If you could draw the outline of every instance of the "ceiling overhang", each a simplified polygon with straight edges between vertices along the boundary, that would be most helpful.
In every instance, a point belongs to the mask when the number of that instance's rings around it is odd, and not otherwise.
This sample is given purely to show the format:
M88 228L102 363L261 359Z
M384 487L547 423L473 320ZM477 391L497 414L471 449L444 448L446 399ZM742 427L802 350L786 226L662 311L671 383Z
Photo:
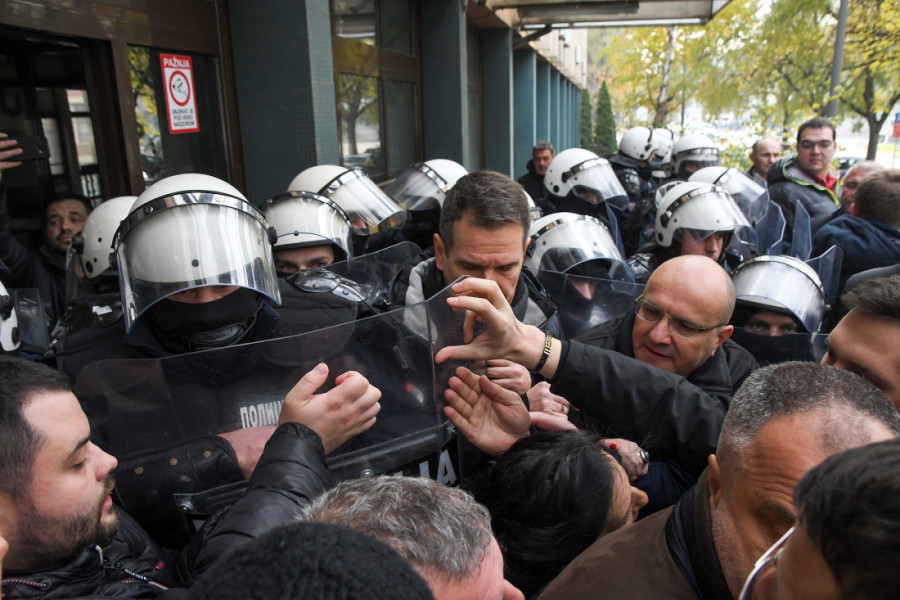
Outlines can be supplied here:
M526 30L573 28L655 26L684 25L703 25L728 4L731 0L689 0L685 1L663 0L584 0L577 2L561 0L483 0L477 4L487 5L490 9L506 13L517 29Z

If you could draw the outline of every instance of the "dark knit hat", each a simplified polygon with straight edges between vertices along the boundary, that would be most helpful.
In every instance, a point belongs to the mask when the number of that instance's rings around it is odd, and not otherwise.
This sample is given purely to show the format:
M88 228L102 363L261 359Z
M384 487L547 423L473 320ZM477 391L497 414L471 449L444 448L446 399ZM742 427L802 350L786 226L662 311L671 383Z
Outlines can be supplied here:
M299 522L275 529L245 544L223 557L200 578L189 592L192 600L325 600L434 599L427 583L398 553L384 543L370 536L343 526L318 523Z

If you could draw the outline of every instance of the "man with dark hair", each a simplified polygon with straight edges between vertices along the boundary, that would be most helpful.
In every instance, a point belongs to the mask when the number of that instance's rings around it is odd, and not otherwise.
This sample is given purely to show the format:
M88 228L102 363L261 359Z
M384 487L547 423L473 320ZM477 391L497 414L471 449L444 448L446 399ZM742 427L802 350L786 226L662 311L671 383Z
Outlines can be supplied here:
M321 364L304 376L284 399L279 426L266 446L242 499L224 516L211 520L211 525L178 559L161 550L130 516L114 507L111 495L116 459L92 443L89 422L63 375L42 364L0 356L0 530L9 543L3 592L5 599L34 597L37 589L46 597L114 596L150 598L170 585L183 585L189 577L205 568L226 550L277 525L287 522L306 501L324 491L330 479L323 456L345 441L372 426L379 408L377 390L357 400L359 390L371 387L362 375L354 374L328 394L312 395L327 377L327 368Z
M747 171L747 175L765 188L767 185L767 175L770 168L781 156L781 143L773 137L765 136L755 141L751 147L751 151L748 156L752 164L751 168Z
M900 355L893 350L900 345L900 274L868 280L856 286L841 298L842 306L849 311L831 332L827 341L827 352L821 363L856 372L873 383L900 409Z
M52 326L63 313L65 298L66 253L74 236L81 232L91 207L86 197L76 194L57 194L46 205L42 224L43 242L37 250L31 250L22 245L12 233L8 211L6 189L2 181L2 171L20 165L14 158L22 152L14 140L8 140L6 133L0 133L0 259L9 271L9 275L4 276L3 283L9 288L36 288L40 290L47 314L48 326Z
M873 172L862 180L854 195L855 200L850 206L848 215L841 215L825 224L814 236L812 255L817 256L835 244L842 249L841 278L842 283L855 274L868 269L888 266L900 263L900 168Z
M487 600L510 600L523 598L522 593L503 578L503 557L492 532L490 514L465 491L443 485L431 479L381 476L383 477L344 481L312 502L304 511L304 517L311 521L348 526L378 538L394 549L414 567L428 582L436 600L462 600L480 598Z
M900 585L900 572L897 568L900 552L897 540L900 535L900 440L890 440L852 449L831 457L805 475L794 490L794 504L799 514L796 524L757 561L756 567L744 586L742 599L813 597L822 599L885 600L895 598Z
M822 117L814 117L801 124L797 134L797 154L781 159L770 167L767 177L770 199L781 207L786 221L785 242L791 240L796 206L800 203L810 216L813 233L829 217L841 207L838 198L837 175L830 164L836 148L834 124Z
M758 556L793 525L796 513L792 502L794 486L807 471L829 456L853 447L897 437L900 432L900 416L883 395L858 375L812 363L790 362L761 368L750 375L736 395L725 418L716 454L709 457L709 467L693 490L689 491L672 507L601 538L571 563L540 597L547 600L590 597L598 588L611 598L654 598L664 589L666 598L736 599Z
M435 257L426 260L400 274L394 284L393 294L396 305L410 306L432 297L456 279L465 275L488 279L497 283L517 318L526 323L559 335L559 325L555 306L544 293L536 278L523 267L525 251L529 243L530 215L527 200L520 185L506 176L492 171L477 171L460 178L448 193L441 210L440 233L434 235ZM488 376L516 392L525 393L531 386L531 378L523 367L499 360L488 363Z
M543 140L536 143L532 150L532 158L526 165L527 172L517 180L545 215L555 212L555 208L550 200L544 184L544 176L555 155L555 148L549 141Z

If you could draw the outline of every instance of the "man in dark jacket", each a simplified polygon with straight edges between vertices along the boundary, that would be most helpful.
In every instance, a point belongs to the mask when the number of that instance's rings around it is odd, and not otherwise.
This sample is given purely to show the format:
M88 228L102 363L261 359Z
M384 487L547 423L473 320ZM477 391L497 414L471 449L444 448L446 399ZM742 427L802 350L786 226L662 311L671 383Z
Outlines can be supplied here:
M705 258L684 256L672 259L660 266L651 276L634 312L586 331L576 339L586 344L613 351L635 360L625 363L618 377L643 383L654 380L659 369L681 376L727 409L736 390L757 364L751 354L728 338L733 330L730 326L717 332L698 332L704 327L697 327L692 337L683 337L686 330L679 322L721 323L729 321L735 303L733 286L723 270ZM651 500L650 511L669 506L696 481L696 472L692 478L676 461L654 461L650 463L648 473L634 485L648 493ZM594 431L607 436L605 424L579 412L572 412L569 419ZM664 320L662 311L674 315ZM654 322L647 322L648 316L659 318ZM686 427L692 417L684 415ZM644 439L635 439L640 445Z
M304 376L285 398L280 418L281 424L268 443L244 495L229 512L213 520L181 556L161 550L135 521L114 506L111 497L117 460L92 443L88 421L64 376L44 365L3 357L0 361L0 528L9 543L3 587L3 598L155 597L168 587L181 586L208 567L219 556L244 541L290 520L302 505L328 488L331 482L323 457L348 439L369 428L375 421L380 393L357 373L326 395L312 396L328 375L323 364Z
M541 210L544 215L551 214L556 210L544 185L544 176L555 155L554 146L548 141L539 141L532 149L532 159L526 164L527 172L517 180Z
M843 249L843 260L841 266L841 280L842 284L852 275L868 269L893 265L900 262L900 168L873 172L862 180L855 192L849 215L842 215L824 225L815 235L813 241L813 256L818 256L834 244Z
M14 158L23 151L16 147L16 141L4 139L7 135L0 132L0 259L10 273L3 278L3 283L9 288L36 288L40 290L48 320L48 327L52 327L55 322L63 313L65 298L66 253L74 236L81 232L90 210L90 205L85 197L75 194L58 194L46 205L43 226L44 241L36 251L22 245L12 233L5 186L2 182L2 171L19 165Z
M767 175L769 195L772 201L781 206L786 223L785 242L789 242L792 236L796 205L802 205L810 217L813 233L840 207L837 177L830 164L836 148L834 125L823 117L814 117L800 125L797 135L797 154L780 160L770 167Z
M709 458L709 466L695 488L687 492L675 506L599 539L573 561L540 597L545 600L592 597L598 588L616 599L663 597L674 599L736 599L757 558L792 526L797 512L793 504L793 487L807 471L829 456L850 448L900 436L900 417L885 396L857 375L812 363L790 362L762 368L753 373L739 390L724 421L717 453Z

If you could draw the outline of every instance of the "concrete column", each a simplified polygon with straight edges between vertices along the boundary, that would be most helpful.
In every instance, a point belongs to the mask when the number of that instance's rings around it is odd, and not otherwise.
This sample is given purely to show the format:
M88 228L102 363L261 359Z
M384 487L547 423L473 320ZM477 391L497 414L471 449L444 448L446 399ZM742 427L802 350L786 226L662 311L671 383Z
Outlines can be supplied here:
M271 0L260 4L231 0L228 4L247 187L250 199L257 203L285 190L293 177L305 168L324 163L335 163L340 159L331 42L331 25L327 2L300 0ZM273 40L290 40L289 44L273 43Z
M424 149L426 158L446 158L464 164L465 149L467 145L468 127L466 44L466 31L465 10L458 0L430 0L419 3L421 20L422 46L422 74ZM327 8L328 2L322 2Z
M482 49L483 113L483 139L485 168L512 176L514 172L513 167L513 68L512 31L507 29L486 30L481 33Z
M513 53L514 106L513 119L514 123L513 136L514 141L513 164L513 173L516 178L525 174L527 161L531 159L531 150L537 140L536 135L536 66L535 53L529 47Z

